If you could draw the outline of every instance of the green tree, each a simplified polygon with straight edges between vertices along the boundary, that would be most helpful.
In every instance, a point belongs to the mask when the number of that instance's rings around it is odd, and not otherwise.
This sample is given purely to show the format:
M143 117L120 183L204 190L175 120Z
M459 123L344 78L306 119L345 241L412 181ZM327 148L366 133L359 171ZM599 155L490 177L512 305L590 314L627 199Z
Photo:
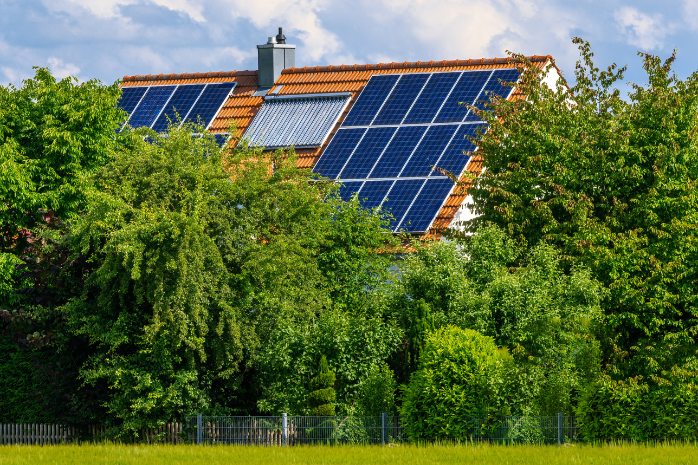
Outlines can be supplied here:
M621 380L612 379L610 375L603 375L586 389L578 410L580 433L588 440L628 439L637 441L658 440L695 440L698 436L696 432L696 415L698 411L698 372L695 365L687 368L675 367L657 376L653 375L647 379L639 376Z
M311 380L310 385L311 392L308 395L308 403L311 409L311 414L317 416L335 416L335 407L336 393L334 386L336 380L336 376L329 368L326 357L323 355L320 360L316 376Z
M491 128L477 139L486 168L471 191L478 216L470 226L476 229L490 223L498 224L516 241L532 246L544 241L558 246L567 268L580 264L590 269L610 292L604 304L605 315L603 344L608 373L618 377L654 374L695 359L697 321L696 298L698 235L697 147L698 73L681 80L671 69L675 55L663 62L657 57L641 53L649 84L635 84L625 100L615 86L622 78L624 69L613 65L602 71L593 65L590 45L576 38L582 57L575 71L575 85L568 87L560 81L554 89L545 84L544 74L523 59L523 75L517 87L527 98L513 101L497 101L481 114ZM556 74L552 66L545 71Z
M0 252L0 308L6 308L15 309L22 300L20 295L14 292L20 287L21 276L19 272L15 267L23 262L14 254Z
M435 329L451 325L476 331L493 339L498 346L506 348L515 361L507 376L507 404L512 414L553 414L561 411L571 413L584 386L594 380L599 370L599 344L595 336L601 316L600 304L604 292L586 269L577 268L566 274L553 247L542 244L525 253L501 230L495 227L486 227L464 241L415 244L415 253L400 264L400 280L387 289L386 304L398 317L408 342L392 361L403 382L410 376L405 363L411 356L408 350L421 323L415 325L411 317L414 306L427 307Z
M116 148L112 161L96 173L94 180L98 188L92 193L90 209L73 223L65 239L74 260L83 257L95 265L77 296L59 308L67 321L68 331L74 336L87 338L93 350L91 357L81 368L81 376L89 385L107 384L110 390L106 405L114 426L119 426L120 432L130 434L144 427L155 427L184 414L208 407L210 403L209 385L213 377L227 379L240 368L242 338L236 309L230 305L230 280L221 251L216 242L224 233L217 222L227 220L224 214L231 199L231 184L222 168L222 153L211 136L194 139L188 128L170 131L165 137L149 132L153 144L143 140L144 131L125 136L124 143Z
M57 81L46 68L37 68L34 78L25 80L20 88L0 86L0 252L19 253L26 245L21 230L34 228L42 223L42 216L38 209L53 210L58 216L66 218L74 216L87 207L87 196L90 186L89 175L107 162L115 137L115 130L123 119L123 112L116 107L121 94L117 83L107 86L94 79L80 84L72 77Z
M191 413L223 408L242 413L265 411L303 411L298 402L306 404L308 371L322 353L330 354L343 365L340 376L344 406L352 402L359 384L372 365L385 360L397 344L394 330L365 304L354 312L347 311L348 298L369 297L379 269L386 259L376 253L393 239L385 236L384 220L355 202L344 204L335 197L336 184L318 181L308 170L297 169L294 151L267 153L244 146L219 149L212 136L192 137L201 128L173 127L163 136L143 128L123 135L112 147L111 161L92 176L89 209L69 223L66 233L54 234L46 246L61 256L51 269L58 270L62 300L50 308L39 305L28 312L26 321L48 327L58 318L59 325L51 335L60 345L79 340L88 341L87 361L80 364L80 375L86 386L102 391L101 401L116 435L135 435L142 427L154 427ZM342 262L347 270L359 270L351 291L344 292L328 264ZM362 231L362 238L332 233L332 224L345 228L346 221ZM280 382L287 370L297 377L297 384ZM320 260L330 256L343 258Z

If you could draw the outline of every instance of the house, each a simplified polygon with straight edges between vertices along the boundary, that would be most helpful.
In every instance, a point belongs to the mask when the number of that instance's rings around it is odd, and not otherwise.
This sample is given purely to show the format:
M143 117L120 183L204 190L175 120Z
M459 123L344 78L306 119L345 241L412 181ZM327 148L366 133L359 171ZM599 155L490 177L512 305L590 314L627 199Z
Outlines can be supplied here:
M295 146L299 165L343 184L339 193L345 200L357 193L364 206L388 208L394 217L392 230L421 235L447 227L466 214L467 183L454 185L447 173L460 177L467 172L477 175L482 171L481 158L466 154L477 149L467 138L485 125L463 102L480 107L494 94L511 99L516 89L502 84L518 80L517 62L510 58L306 67L295 67L295 46L287 43L280 27L279 34L258 47L258 70L181 74L124 76L120 106L131 116L127 124L133 127L148 126L158 131L165 131L169 120L200 121L222 142L226 140L229 120L233 119L242 135L252 145L271 149ZM553 60L549 56L528 57L541 70Z

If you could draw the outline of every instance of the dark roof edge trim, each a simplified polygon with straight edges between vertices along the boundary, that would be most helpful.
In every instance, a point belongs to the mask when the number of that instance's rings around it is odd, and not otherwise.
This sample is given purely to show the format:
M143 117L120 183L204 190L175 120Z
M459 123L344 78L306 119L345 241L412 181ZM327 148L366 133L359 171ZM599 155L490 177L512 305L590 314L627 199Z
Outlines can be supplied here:
M522 63L522 61L511 57L503 58L459 60L420 62L388 63L358 65L322 66L298 68L289 68L282 70L282 74L295 74L325 72L352 71L380 70L387 69L437 68L442 67L475 66L489 65L510 64ZM541 56L535 56L525 57L532 62L545 62L552 59L551 55Z
M268 100L296 99L311 98L315 99L320 98L351 97L351 92L338 92L334 93L320 93L308 94L286 95L272 95L263 97L265 101Z

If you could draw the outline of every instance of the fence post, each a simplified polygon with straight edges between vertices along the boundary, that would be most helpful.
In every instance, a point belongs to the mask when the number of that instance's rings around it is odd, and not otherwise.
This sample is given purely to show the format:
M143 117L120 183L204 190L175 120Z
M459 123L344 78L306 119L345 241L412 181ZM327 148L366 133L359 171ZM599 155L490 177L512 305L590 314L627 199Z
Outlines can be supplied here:
M563 413L558 413L558 445L562 445L564 441L563 430Z
M198 414L197 417L197 445L200 445L202 441L202 414Z
M382 413L381 418L381 432L382 444L384 447L386 443L387 433L387 413Z
M288 446L288 424L287 413L282 413L282 445L284 446Z

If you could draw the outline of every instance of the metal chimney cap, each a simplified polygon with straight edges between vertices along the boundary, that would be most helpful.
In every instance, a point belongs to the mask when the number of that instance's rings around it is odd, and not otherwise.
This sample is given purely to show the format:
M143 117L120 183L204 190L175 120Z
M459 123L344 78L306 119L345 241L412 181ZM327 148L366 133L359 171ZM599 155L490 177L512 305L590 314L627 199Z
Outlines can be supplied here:
M281 44L285 44L286 42L286 38L283 34L282 31L282 27L279 27L279 32L277 36L276 37L276 43Z
M267 44L276 44L277 42L275 38L275 37L271 36L273 37L268 37L268 41Z

